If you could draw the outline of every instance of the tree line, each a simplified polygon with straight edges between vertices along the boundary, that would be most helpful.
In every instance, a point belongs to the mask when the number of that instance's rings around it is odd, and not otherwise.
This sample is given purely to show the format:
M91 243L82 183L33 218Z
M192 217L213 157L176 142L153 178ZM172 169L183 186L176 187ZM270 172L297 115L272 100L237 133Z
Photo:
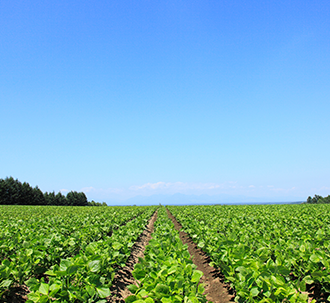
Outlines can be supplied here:
M330 203L330 195L326 196L328 197L323 197L319 195L316 195L312 198L310 195L307 199L306 203L317 204L326 203Z
M12 177L7 177L4 179L0 179L0 205L46 205L69 206L99 206L107 203L102 204L98 202L88 202L86 195L82 192L70 191L66 196L59 192L56 195L55 192L47 192L43 193L37 186L33 188L30 184L26 182L22 183L17 178L16 180Z

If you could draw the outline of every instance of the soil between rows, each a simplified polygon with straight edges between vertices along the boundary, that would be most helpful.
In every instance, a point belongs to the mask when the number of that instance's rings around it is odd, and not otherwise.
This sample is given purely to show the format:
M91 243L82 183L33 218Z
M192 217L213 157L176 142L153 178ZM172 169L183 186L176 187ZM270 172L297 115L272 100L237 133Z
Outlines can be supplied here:
M175 217L171 214L169 210L167 209L168 216L172 221L179 232L180 238L183 243L188 245L188 250L193 259L193 263L197 266L197 269L205 273L201 279L205 286L205 292L207 300L211 301L214 303L222 303L233 302L234 300L233 290L226 284L222 283L222 275L220 271L209 265L210 260L208 256L200 249L196 245L192 240L186 232L180 231L182 228L181 224L177 221Z
M130 257L129 257L125 267L121 269L116 273L111 289L111 296L108 300L108 302L115 303L125 303L125 298L132 294L126 287L131 284L136 284L136 281L132 275L132 271L134 270L134 266L138 261L138 257L143 258L145 249L149 242L154 229L154 223L157 218L157 210L152 216L147 225L145 230L142 233L132 248Z

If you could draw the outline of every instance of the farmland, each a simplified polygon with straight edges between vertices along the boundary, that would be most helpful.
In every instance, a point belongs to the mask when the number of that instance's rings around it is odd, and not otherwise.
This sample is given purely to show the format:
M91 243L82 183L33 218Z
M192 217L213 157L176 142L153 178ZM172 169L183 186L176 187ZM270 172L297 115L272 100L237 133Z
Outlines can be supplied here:
M126 298L126 302L207 302L209 287L203 284L203 273L194 263L195 252L182 243L182 233L195 243L196 248L206 255L215 272L221 273L225 285L233 290L235 302L306 302L314 297L314 302L325 302L330 289L330 205L315 205L305 204L301 205L207 206L175 206L161 207L156 206L140 207L100 207L18 206L0 206L0 301L9 302L14 291L20 289L25 291L19 302L121 302ZM129 263L142 236L147 230L149 238L141 247L142 254L130 268L131 281L125 283L126 297L120 298L120 292L114 292L116 283L123 282L120 273ZM179 235L178 226L182 227Z
M212 264L220 269L224 276L226 282L231 284L236 292L236 302L281 302L285 300L292 302L307 302L307 291L312 289L322 292L329 293L330 289L330 206L324 205L281 205L237 206L205 206L169 207L169 209L197 245L211 257Z
M26 285L30 291L28 297L31 302L51 302L53 298L61 302L93 302L110 296L110 287L115 275L117 268L124 266L130 254L130 250L144 229L149 219L157 207L118 207L108 208L50 207L2 206L0 217L0 254L1 262L0 273L1 277L0 286L0 293L15 285Z

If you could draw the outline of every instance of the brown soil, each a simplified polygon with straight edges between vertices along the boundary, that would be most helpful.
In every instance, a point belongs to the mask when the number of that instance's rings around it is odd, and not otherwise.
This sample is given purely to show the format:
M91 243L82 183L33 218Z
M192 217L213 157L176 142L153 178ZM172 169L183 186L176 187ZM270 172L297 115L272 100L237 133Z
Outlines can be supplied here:
M320 303L329 302L330 300L330 293L329 293L322 291L322 288L320 284L310 284L312 285L307 285L307 289L305 293L309 294L308 295L308 303L312 302L313 298L314 299L316 303Z
M150 240L154 227L154 223L157 218L157 210L151 218L146 228L140 236L137 241L132 248L131 254L126 263L126 266L118 271L114 279L111 289L110 288L112 295L107 302L118 303L125 303L125 298L132 294L127 288L128 285L137 283L132 275L132 272L136 263L138 263L138 258L144 258L144 251Z
M214 303L225 303L234 301L234 294L232 289L228 285L223 283L223 276L220 271L213 267L209 265L210 261L209 257L200 249L196 245L188 235L186 232L180 231L182 227L171 213L167 210L169 218L170 218L179 232L180 238L183 243L188 245L188 250L193 259L194 264L196 265L198 270L201 270L204 274L201 280L205 286L205 293L207 300L211 301Z
M17 285L13 287L12 287L7 291L6 291L0 299L0 303L6 302L7 303L11 302L20 303L26 302L27 298L27 294L30 292L28 288L24 285Z

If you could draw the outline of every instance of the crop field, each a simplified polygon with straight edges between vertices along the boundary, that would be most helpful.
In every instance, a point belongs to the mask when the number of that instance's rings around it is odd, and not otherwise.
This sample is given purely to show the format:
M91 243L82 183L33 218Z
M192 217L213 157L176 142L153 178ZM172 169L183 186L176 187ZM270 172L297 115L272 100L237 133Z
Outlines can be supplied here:
M66 207L0 206L0 278L0 293L1 297L11 287L19 285L25 285L29 288L28 302L54 302L54 298L59 302L94 302L110 296L110 287L118 267L123 267L130 255L131 249L148 222L156 207Z
M138 302L238 302L327 302L330 289L330 205L306 205L184 206L73 207L45 206L0 206L0 302ZM220 295L220 288L211 285L220 281L231 295ZM206 262L197 261L202 256ZM219 278L210 277L210 272Z
M169 209L197 245L210 256L213 265L220 269L225 278L225 282L230 283L236 292L236 301L241 302L307 302L308 292L313 289L316 296L330 292L330 208L328 204L318 205L308 205L270 205L236 206L197 206L169 207ZM327 302L322 297L319 302Z

